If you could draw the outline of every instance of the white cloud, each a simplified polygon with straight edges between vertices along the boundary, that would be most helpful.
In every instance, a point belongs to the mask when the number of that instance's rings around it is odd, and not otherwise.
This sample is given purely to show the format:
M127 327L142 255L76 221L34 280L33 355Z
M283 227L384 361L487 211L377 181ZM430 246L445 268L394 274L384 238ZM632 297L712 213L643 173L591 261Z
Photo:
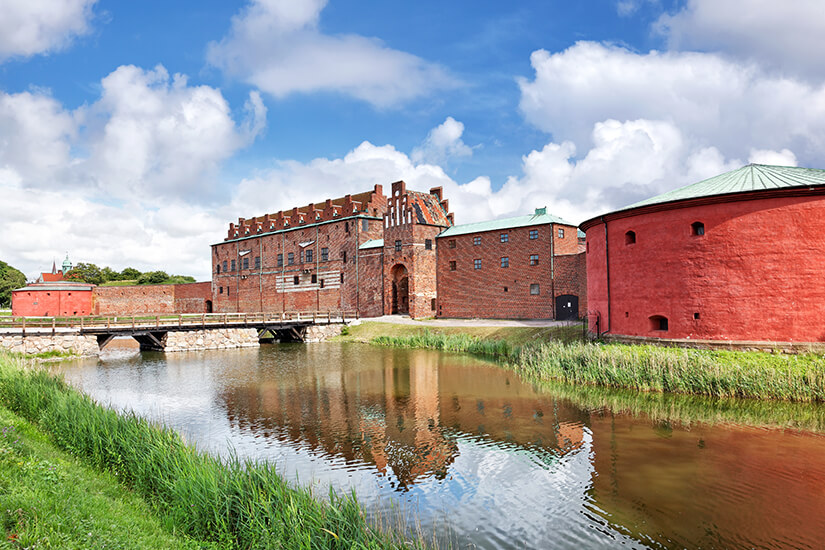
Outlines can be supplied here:
M85 34L89 31L89 24L92 17L92 8L97 0L3 0L0 4L0 62L12 57L27 57L37 54L59 50L67 46L74 37Z
M786 148L780 151L762 150L753 149L750 154L748 161L749 163L784 166L797 166L797 159L795 154Z
M434 90L455 85L444 69L411 54L390 48L377 39L350 34L330 35L322 33L317 25L326 0L253 0L241 13L233 17L230 32L220 42L209 44L208 60L228 74L240 78L279 99L295 92L339 92L384 107L425 95Z
M706 51L722 51L742 59L753 61L782 73L791 72L816 78L825 77L825 71L821 59L821 52L825 51L825 20L822 0L787 0L779 2L772 0L690 0L678 13L662 15L654 26L655 30L666 37L671 49L696 49Z
M616 9L618 14L624 17L632 15L638 11L644 3L654 4L659 2L659 0L618 0L616 3Z
M442 165L446 164L449 159L456 157L472 156L472 149L461 140L464 130L464 124L448 116L443 123L431 130L421 146L414 149L411 156L414 161Z

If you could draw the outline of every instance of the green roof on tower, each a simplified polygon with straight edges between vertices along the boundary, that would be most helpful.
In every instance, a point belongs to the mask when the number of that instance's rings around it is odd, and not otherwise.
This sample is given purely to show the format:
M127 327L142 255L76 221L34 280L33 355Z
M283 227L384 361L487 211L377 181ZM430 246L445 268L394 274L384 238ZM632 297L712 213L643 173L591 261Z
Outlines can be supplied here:
M638 202L617 210L622 211L651 205L705 197L753 191L781 189L799 187L806 187L825 186L825 170L819 169L754 164L750 164L738 169L724 173L684 187Z

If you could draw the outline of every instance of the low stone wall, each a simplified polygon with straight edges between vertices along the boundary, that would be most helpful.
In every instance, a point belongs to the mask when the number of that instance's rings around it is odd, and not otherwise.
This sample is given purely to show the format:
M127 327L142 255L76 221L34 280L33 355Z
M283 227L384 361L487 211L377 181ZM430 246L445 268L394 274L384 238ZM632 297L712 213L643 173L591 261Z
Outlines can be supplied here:
M0 348L15 352L30 354L43 353L51 351L69 352L81 355L98 355L100 351L96 337L91 335L69 334L29 335L24 336L20 335L0 335Z
M312 325L307 327L304 338L304 342L320 342L339 335L340 335L345 324L329 324L327 325Z
M246 347L259 347L258 332L254 329L209 329L205 330L168 332L162 340L165 352L239 348Z

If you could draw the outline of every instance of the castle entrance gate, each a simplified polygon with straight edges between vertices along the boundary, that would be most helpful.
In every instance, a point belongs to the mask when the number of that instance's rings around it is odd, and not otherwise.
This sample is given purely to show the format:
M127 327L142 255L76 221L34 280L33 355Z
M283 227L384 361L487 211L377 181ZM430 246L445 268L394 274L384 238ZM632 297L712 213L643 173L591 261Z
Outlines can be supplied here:
M397 264L391 269L392 291L392 307L391 314L405 313L409 313L409 287L408 270L403 264Z

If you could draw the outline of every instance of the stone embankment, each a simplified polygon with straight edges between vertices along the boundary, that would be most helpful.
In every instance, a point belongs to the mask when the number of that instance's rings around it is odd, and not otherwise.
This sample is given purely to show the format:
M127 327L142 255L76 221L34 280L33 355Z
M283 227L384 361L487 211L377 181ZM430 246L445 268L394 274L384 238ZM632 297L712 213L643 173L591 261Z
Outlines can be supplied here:
M9 351L28 354L35 354L55 351L87 356L100 354L97 338L92 335L68 334L28 335L17 334L15 335L0 335L0 349L5 349Z
M258 332L254 329L236 329L215 329L188 331L168 332L162 339L165 352L225 349L251 347L259 347Z
M341 335L342 330L345 325L343 324L330 324L326 325L312 325L307 327L304 336L304 342L321 342L333 337Z

